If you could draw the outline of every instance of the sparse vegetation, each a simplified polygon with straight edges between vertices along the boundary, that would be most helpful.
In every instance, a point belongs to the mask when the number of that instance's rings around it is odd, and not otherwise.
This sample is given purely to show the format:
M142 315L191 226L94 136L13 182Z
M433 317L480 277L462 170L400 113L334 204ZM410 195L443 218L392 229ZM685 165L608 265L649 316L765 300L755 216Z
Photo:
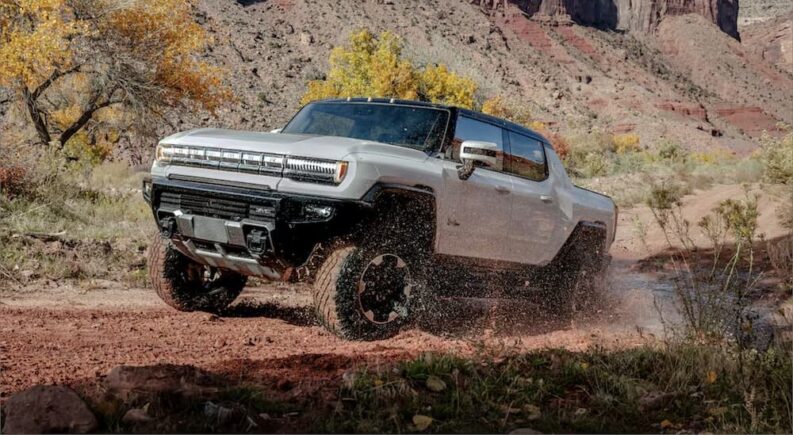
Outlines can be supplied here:
M684 217L681 206L681 191L678 185L661 184L653 187L647 201L655 221L662 231L666 241L668 260L672 266L674 287L679 310L683 318L683 333L696 339L737 341L740 345L749 342L752 334L749 317L750 295L756 291L761 272L756 269L755 251L757 242L757 197L747 194L744 200L724 200L710 214L702 218L697 225L710 244L706 247L698 246L691 234L692 224Z
M743 183L760 181L764 170L762 162L756 158L738 158L722 149L692 152L675 142L667 141L645 148L639 146L640 138L636 135L614 135L601 132L570 138L570 151L565 162L576 181L583 186L605 192L611 196L622 206L629 206L646 201L650 192L650 186L674 179L683 194L718 183Z
M764 175L767 182L785 184L793 183L793 128L782 124L779 128L787 133L782 138L776 138L766 135L762 139L762 145L760 153L760 157L764 167Z
M116 279L130 285L145 286L145 251L150 237L149 212L140 195L140 175L133 173L124 163L106 164L95 167L68 164L55 157L44 158L37 170L28 172L21 184L25 195L0 195L0 267L0 287L21 287L29 281L43 278L56 280L76 279L89 285L96 279Z
M577 353L557 349L521 354L506 351L485 353L474 358L442 354L426 354L400 363L366 367L348 371L338 382L323 383L322 389L308 388L303 396L277 400L283 396L269 386L226 380L219 392L202 397L181 398L172 394L153 397L140 396L127 402L108 402L105 396L94 399L91 405L100 412L106 430L114 432L144 431L157 432L185 429L201 432L258 432L264 430L345 433L450 433L465 432L504 433L519 428L530 428L544 433L573 432L598 433L699 432L732 433L789 433L791 422L791 353L774 349L764 352L742 352L725 347L678 344L657 348L646 347L617 351L595 350ZM137 426L122 422L120 417L130 408L145 406L152 422Z
M505 432L518 427L527 427L544 432L633 432L686 431L741 432L788 432L791 423L790 354L774 351L753 355L740 362L735 351L705 346L673 345L664 349L642 348L618 352L596 351L584 353L550 351L500 358L492 355L472 360L449 356L427 355L402 364L398 370L368 370L351 379L342 387L338 414L326 423L325 430L363 432L460 432Z

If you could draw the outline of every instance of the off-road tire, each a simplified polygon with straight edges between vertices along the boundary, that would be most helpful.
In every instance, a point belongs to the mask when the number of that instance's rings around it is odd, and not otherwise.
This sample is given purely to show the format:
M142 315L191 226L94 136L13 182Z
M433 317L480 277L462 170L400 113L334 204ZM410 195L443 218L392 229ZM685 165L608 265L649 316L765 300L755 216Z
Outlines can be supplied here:
M604 240L596 234L578 234L572 244L567 247L555 265L546 274L550 279L544 286L542 304L546 310L559 316L571 318L593 306L598 299L599 292L604 285L606 273L604 263L606 257Z
M149 250L149 272L151 283L157 294L166 304L180 311L203 311L217 313L228 307L237 297L243 289L247 280L246 276L230 271L219 271L219 276L215 278L209 283L199 281L196 277L188 277L188 269L201 266L175 249L169 240L165 239L159 235L155 235L154 240Z
M400 329L413 320L415 305L418 300L418 295L422 290L422 265L417 255L404 247L372 244L338 244L330 252L319 269L313 284L313 296L316 315L320 323L327 329L342 338L350 340L376 340L388 338L398 333ZM371 263L384 256L397 257L405 263L410 282L410 293L403 305L399 303L399 309L404 312L397 318L386 323L375 323L366 317L359 298L359 283Z

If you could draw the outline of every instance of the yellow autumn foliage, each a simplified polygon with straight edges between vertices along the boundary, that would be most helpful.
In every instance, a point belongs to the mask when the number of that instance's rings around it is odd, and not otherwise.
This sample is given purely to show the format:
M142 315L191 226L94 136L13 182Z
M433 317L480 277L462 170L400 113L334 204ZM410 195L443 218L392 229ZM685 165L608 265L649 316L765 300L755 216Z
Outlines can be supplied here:
M402 56L402 39L388 31L376 36L366 28L351 35L348 46L333 48L329 60L331 66L326 79L310 81L306 92L301 100L302 104L321 99L339 97L382 97L404 99L420 99L433 102L450 104L468 108L473 107L476 84L471 80L451 72L444 65L432 66L422 69L417 67Z
M13 86L16 80L28 87L33 87L50 76L56 68L66 68L71 64L73 55L68 39L86 28L81 21L65 21L62 17L62 10L66 7L65 0L0 0L0 85Z
M194 101L211 111L232 99L231 91L223 85L221 69L217 67L195 59L194 55L212 42L202 27L192 19L189 0L136 0L131 7L118 9L109 14L107 19L100 23L100 31L105 32L113 32L118 37L127 42L133 53L143 58L148 58L156 61L155 81L165 89L167 104L175 104L185 97ZM153 52L152 48L156 49L156 60Z
M16 91L17 99L25 105L40 144L53 144L63 150L70 140L90 147L89 157L93 160L107 155L107 142L119 141L120 132L129 132L134 125L148 130L151 117L169 110L199 107L212 111L233 99L230 89L224 83L222 70L198 57L212 40L192 16L191 0L96 0L82 1L60 0L0 0L0 85ZM87 130L91 134L77 134Z
M434 103L443 103L465 108L473 108L474 102L474 97L477 87L475 83L469 78L460 76L448 70L445 65L441 64L436 66L427 67L422 74L422 82L424 89L424 94L428 100Z
M545 124L533 120L530 111L524 107L520 106L508 101L501 96L496 96L485 101L482 106L482 112L494 116L506 119L529 128L537 130L545 130Z
M613 151L618 154L623 154L640 151L640 138L637 134L627 133L625 134L615 134L611 139Z

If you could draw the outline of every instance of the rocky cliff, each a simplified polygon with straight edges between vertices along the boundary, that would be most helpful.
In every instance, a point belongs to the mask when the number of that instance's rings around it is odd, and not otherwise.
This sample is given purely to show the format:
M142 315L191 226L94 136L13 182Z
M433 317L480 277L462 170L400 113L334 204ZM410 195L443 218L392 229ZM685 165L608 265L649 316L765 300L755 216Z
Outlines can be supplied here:
M530 15L555 17L566 16L578 24L614 30L649 32L653 32L664 17L692 13L701 15L718 26L722 31L739 40L738 25L739 0L515 0L514 3Z

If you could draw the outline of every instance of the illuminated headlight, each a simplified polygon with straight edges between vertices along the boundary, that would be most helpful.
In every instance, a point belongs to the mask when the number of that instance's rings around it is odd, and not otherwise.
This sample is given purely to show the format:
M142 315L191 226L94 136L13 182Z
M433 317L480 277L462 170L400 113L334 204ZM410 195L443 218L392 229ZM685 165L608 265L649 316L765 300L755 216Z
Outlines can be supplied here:
M241 162L239 166L239 171L258 173L260 169L262 161L262 154L256 153L243 152L241 158Z
M296 180L303 181L326 183L339 184L343 181L346 175L348 167L348 162L329 161L297 157L289 157L286 161L286 165L285 176Z
M261 172L266 173L272 174L280 176L282 174L284 167L284 163L285 157L280 155L270 155L266 154L262 156Z
M190 148L187 147L176 146L172 147L173 153L172 158L172 162L189 163L190 157Z
M247 151L211 148L201 146L160 144L156 150L156 161L160 164L165 165L169 164L201 167L253 173L280 177L284 176L299 181L339 185L345 178L349 166L348 162L298 157L288 157L281 155Z
M222 169L237 170L241 162L242 156L242 152L238 151L231 151L224 150L222 153L222 158L220 164L220 168Z
M159 144L156 149L156 161L161 164L166 164L170 163L173 157L174 153L173 148L168 145Z

